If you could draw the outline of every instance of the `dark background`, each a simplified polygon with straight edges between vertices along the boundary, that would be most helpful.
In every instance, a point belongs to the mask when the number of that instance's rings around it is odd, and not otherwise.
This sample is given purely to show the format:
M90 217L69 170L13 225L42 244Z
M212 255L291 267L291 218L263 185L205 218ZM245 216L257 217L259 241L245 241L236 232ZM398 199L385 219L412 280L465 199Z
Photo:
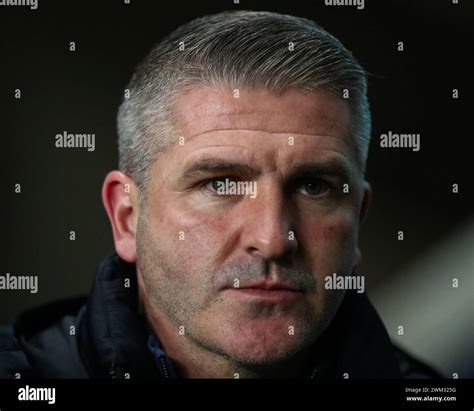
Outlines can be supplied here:
M392 335L397 324L413 324L406 338L395 336L401 344L447 373L459 372L461 376L474 376L472 347L473 285L472 234L474 230L472 207L472 103L469 88L472 72L474 2L462 0L456 6L451 0L365 1L365 8L325 6L323 1L242 1L236 6L232 0L186 2L130 1L62 1L40 0L37 11L26 7L0 7L0 100L2 160L2 215L4 244L0 275L38 275L39 293L0 290L0 321L4 322L22 310L50 300L87 293L97 265L103 256L113 250L111 230L100 200L101 185L106 173L117 166L115 118L118 106L134 67L160 37L193 18L229 9L271 10L313 19L337 37L351 50L370 73L369 94L373 117L373 134L367 171L374 193L370 215L363 228L361 240L364 262L359 272L367 276L369 290ZM83 149L56 149L54 137L65 130L72 133L96 133L96 148L93 153ZM388 131L421 134L421 150L379 148L379 135ZM451 284L452 277L462 278L459 294L454 294ZM397 230L404 230L405 241L397 241ZM459 99L452 99L452 88L459 88ZM460 193L452 194L452 183L459 184ZM21 88L22 99L14 99L14 91ZM404 52L396 51L399 40L404 42ZM69 41L76 42L76 52L69 51ZM16 182L22 185L21 195L14 192ZM70 230L76 231L76 241L69 241ZM413 284L409 291L402 287L407 283ZM449 327L450 322L457 326L453 333ZM441 284L432 293L433 284ZM437 306L431 307L435 295Z

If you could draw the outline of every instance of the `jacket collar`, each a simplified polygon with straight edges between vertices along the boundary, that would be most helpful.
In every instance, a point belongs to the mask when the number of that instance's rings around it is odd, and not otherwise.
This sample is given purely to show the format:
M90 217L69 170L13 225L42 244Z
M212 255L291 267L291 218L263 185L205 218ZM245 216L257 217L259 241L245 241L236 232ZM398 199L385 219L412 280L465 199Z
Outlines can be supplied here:
M322 355L329 358L330 366L325 375L331 378L364 378L368 379L393 378L402 378L395 352L386 329L377 313L365 293L360 294L355 291L346 292L345 297L334 319L315 345L319 347L314 352L320 359ZM318 362L324 364L324 360Z
M98 269L80 326L79 343L82 358L92 377L115 378L140 378L160 378L161 374L156 364L156 360L148 347L149 332L145 319L138 313L138 294L135 265L127 263L115 253L103 260ZM400 378L401 376L394 350L384 326L378 315L365 294L358 294L354 291L347 293L334 319L312 349L312 360L308 368L308 376L328 378Z
M138 312L138 292L135 265L127 263L114 253L102 261L99 267L87 302L86 309L79 333L81 355L92 377L115 378L150 378L159 377L152 355L147 348L148 332L145 320Z

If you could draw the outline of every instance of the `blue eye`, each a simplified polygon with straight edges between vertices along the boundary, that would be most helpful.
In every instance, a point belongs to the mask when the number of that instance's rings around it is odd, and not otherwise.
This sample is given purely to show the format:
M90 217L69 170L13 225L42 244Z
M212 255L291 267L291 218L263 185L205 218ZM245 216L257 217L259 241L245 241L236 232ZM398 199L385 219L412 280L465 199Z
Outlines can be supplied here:
M224 194L225 193L221 191L225 189L226 183L227 183L239 181L237 179L229 177L221 177L219 178L214 178L205 182L204 186L211 191Z
M222 179L215 179L208 181L205 186L207 188L211 190L212 191L218 191L222 185L222 184L226 184L225 183Z
M301 194L309 196L317 196L325 193L330 190L329 184L322 180L309 180L304 182L298 186L297 191Z

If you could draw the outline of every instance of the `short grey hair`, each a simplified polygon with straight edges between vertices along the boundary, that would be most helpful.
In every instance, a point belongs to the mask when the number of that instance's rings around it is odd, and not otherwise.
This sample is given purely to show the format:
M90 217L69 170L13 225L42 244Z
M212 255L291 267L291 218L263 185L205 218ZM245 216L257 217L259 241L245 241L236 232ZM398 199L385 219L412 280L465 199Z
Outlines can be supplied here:
M371 131L371 117L367 94L367 73L340 41L309 19L270 12L240 11L230 11L195 19L177 29L160 41L137 67L128 86L129 96L122 101L118 114L119 156L119 168L133 179L143 193L148 183L150 167L160 151L177 140L174 111L176 98L191 88L198 86L218 87L224 85L233 87L264 88L276 93L281 93L288 89L299 89L309 91L324 89L342 98L344 93L350 94L347 100L351 115L351 136L360 170L364 176Z

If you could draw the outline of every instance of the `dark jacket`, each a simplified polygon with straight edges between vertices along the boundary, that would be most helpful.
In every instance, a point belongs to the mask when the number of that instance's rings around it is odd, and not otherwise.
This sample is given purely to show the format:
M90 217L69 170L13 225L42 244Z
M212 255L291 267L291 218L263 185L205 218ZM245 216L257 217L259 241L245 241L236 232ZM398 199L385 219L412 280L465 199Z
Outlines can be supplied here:
M99 267L89 297L70 299L53 303L22 313L10 324L0 327L0 378L134 378L166 378L173 374L163 367L165 363L171 366L169 360L159 348L150 345L150 331L143 317L139 315L135 267L114 254L104 260ZM438 374L393 346L379 317L365 295L348 292L334 320L312 349L313 356L308 362L308 370L302 377L323 378L343 378L345 373L350 378L383 378L438 377Z

